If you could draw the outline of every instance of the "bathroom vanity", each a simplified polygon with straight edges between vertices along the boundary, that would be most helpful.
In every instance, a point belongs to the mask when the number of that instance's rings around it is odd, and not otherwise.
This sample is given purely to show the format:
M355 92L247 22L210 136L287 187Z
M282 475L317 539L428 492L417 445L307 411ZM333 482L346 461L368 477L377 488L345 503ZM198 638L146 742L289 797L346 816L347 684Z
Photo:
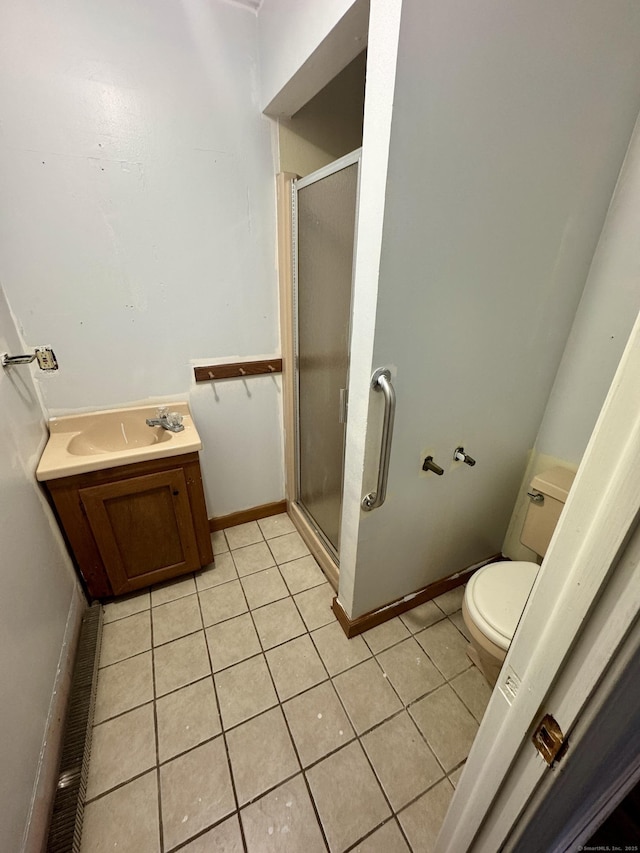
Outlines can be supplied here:
M37 470L38 479L44 481L66 539L89 594L95 598L105 598L130 592L198 569L214 561L198 453L201 443L189 414L187 404L174 404L174 410L181 407L185 425L184 431L172 433L158 426L148 427L144 421L155 411L153 407L123 410L54 419L50 422L51 436Z

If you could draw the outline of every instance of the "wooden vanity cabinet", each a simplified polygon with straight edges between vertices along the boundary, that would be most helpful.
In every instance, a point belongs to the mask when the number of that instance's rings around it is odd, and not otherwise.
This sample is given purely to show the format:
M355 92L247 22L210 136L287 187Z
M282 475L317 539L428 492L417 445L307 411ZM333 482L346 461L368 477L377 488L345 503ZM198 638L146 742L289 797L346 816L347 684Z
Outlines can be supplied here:
M213 562L213 554L198 454L194 452L169 458L137 463L48 481L46 485L65 535L90 595L95 598L103 598L126 593L191 572Z

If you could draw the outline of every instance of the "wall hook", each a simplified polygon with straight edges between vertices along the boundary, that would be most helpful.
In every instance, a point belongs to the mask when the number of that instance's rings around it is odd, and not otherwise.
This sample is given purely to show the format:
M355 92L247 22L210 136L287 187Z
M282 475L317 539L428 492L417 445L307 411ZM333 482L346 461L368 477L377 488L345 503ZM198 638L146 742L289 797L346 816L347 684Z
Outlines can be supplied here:
M456 461L460 461L472 467L476 464L476 460L469 455L465 452L463 447L459 445L454 452L453 459Z
M438 465L433 461L433 456L427 456L424 460L422 470L426 471L430 471L434 473L439 476L441 476L444 474L444 470Z
M250 377L262 375L274 375L282 372L282 359L270 359L264 360L222 363L194 366L194 374L196 382L214 381Z

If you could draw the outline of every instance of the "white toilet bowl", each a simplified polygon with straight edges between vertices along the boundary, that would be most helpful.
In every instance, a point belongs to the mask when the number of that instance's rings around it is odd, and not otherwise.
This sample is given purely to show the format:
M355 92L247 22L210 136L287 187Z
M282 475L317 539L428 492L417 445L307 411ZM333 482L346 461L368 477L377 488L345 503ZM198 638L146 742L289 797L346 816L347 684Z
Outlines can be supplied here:
M510 644L539 570L539 564L532 562L506 560L488 564L476 572L467 583L463 605L463 617L471 636L471 644L467 651L470 658L480 669L491 686L495 684ZM573 482L574 472L560 465L534 476L528 493L531 499L522 530L521 542L541 557L545 554Z
M530 562L504 561L489 564L475 573L467 583L463 604L463 618L471 636L470 646L467 651L468 655L483 673L490 685L495 684L514 633L539 569L538 564Z

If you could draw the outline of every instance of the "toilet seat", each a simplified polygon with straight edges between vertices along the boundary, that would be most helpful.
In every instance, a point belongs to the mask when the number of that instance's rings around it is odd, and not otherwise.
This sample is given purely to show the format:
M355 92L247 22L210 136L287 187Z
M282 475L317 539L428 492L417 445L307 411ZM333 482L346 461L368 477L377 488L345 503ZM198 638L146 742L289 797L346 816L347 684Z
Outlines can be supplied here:
M466 585L465 601L470 616L480 631L490 640L505 651L509 646L540 567L536 563L521 561L502 561L485 566L474 574Z

